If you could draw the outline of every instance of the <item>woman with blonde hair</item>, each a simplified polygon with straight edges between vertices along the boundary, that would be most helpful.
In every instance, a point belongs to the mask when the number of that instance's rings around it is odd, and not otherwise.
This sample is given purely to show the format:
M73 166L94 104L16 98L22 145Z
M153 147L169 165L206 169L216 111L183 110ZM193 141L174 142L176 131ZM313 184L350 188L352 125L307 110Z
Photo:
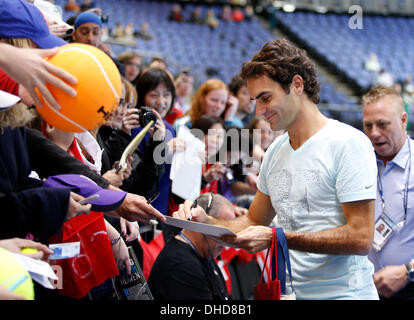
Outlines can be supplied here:
M233 125L233 119L238 107L238 99L235 97L230 95L228 87L224 82L218 79L209 79L201 85L194 96L191 108L185 115L185 116L176 120L175 125L176 131L181 125L185 125L190 128L191 128L194 123L201 118L201 116L205 114L210 116L222 118L227 126Z

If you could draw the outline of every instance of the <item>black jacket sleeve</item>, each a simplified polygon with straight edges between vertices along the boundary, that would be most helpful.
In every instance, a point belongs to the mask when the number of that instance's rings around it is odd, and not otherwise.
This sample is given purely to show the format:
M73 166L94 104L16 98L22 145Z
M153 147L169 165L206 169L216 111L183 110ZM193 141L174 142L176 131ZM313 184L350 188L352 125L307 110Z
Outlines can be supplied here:
M27 151L26 131L24 127L15 129L5 128L0 135L0 207L1 209L0 238L23 237L29 232L33 234L40 239L45 240L58 231L62 224L66 215L69 203L70 190L66 189L46 188L42 187L42 181L28 177L31 170L29 163L29 159Z
M37 188L32 188L17 192L10 192L0 197L0 206L2 209L2 222L0 225L0 238L25 237L27 233L31 233L37 237L43 242L53 235L58 232L63 224L69 205L70 190L61 188L48 188L41 187Z
M117 129L112 129L108 138L104 139L101 135L104 145L104 153L106 150L110 164L111 169L115 162L120 160L122 155L128 144L132 141L132 137L126 133L121 130Z
M77 159L68 154L49 139L45 138L40 131L33 129L27 129L27 137L28 151L30 159L31 168L38 173L40 177L46 177L59 174L80 174L88 177L103 188L107 188L110 183L100 175L89 169L89 167Z
M134 152L134 156L137 160L137 165L133 170L131 176L125 181L121 188L125 191L141 195L146 197L155 194L157 191L157 187L159 184L159 180L165 172L165 164L156 164L153 157L154 149L162 142L156 142L151 139L148 143L143 154L138 151Z

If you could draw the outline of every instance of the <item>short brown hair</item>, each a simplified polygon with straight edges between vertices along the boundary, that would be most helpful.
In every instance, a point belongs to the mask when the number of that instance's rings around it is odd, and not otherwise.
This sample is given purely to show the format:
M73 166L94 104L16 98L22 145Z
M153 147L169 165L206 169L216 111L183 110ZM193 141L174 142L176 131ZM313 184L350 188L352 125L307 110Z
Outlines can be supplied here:
M319 91L321 85L317 78L317 73L315 64L309 58L305 50L300 49L287 40L283 39L268 41L257 54L250 61L243 63L241 75L245 80L256 77L265 76L280 84L288 95L290 91L289 88L295 75L300 75L304 82L304 90L310 100L316 104L320 103Z
M404 103L402 98L398 91L393 87L379 86L373 88L364 95L363 95L362 99L362 103L363 107L364 107L369 104L376 102L387 96L396 96L400 102L399 104L402 109L399 111L404 111Z
M125 64L129 63L133 58L137 57L141 59L143 58L137 53L133 51L125 51L119 55L117 59L121 62Z

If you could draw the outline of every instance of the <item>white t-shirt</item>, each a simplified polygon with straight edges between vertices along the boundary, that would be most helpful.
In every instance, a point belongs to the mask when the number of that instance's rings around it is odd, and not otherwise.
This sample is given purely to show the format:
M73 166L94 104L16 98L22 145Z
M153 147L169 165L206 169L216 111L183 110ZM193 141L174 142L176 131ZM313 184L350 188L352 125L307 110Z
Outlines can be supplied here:
M290 232L318 232L343 226L347 223L340 203L376 198L376 186L377 168L375 155L371 142L361 131L334 120L330 120L323 128L309 139L295 151L290 145L288 133L278 137L266 151L258 179L258 189L263 193L270 196L272 205L276 212L279 226ZM366 256L352 255L337 255L319 254L290 250L293 284L298 299L379 299L372 279L373 267Z

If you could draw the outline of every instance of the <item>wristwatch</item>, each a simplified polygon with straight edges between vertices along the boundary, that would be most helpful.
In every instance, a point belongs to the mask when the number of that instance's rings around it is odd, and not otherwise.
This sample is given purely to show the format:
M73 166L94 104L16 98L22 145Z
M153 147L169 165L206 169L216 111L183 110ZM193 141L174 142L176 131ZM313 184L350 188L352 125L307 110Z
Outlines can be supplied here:
M409 261L411 262L405 265L407 269L407 278L409 282L414 282L414 261L412 260L413 261Z

